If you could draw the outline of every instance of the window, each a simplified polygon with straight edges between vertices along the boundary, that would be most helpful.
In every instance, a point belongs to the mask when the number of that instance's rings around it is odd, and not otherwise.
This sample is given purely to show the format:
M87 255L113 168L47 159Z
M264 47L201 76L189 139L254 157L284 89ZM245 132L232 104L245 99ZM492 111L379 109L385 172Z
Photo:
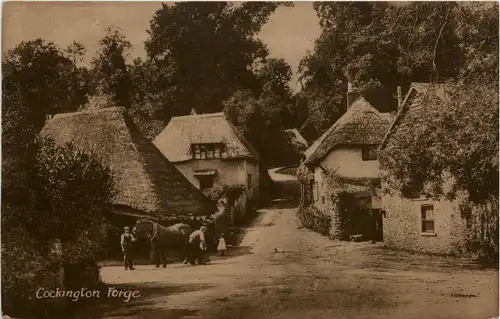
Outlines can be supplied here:
M421 208L421 232L424 233L431 233L431 234L435 233L434 209L432 205L422 205Z
M195 159L199 159L201 158L200 147L199 145L193 145L193 154Z
M200 150L201 154L200 158L203 159L207 158L206 157L206 145L200 145Z
M212 176L199 176L198 178L199 180L200 190L208 189L213 187L214 181L214 177Z
M223 154L225 153L225 147L223 144L219 143L207 143L205 144L192 144L192 154L194 159L206 159L223 158Z
M247 174L247 183L248 189L252 189L252 174Z
M362 147L362 160L365 161L372 161L377 160L377 146L373 145L367 145Z
M215 158L215 146L213 145L208 145L206 146L207 152L207 158Z

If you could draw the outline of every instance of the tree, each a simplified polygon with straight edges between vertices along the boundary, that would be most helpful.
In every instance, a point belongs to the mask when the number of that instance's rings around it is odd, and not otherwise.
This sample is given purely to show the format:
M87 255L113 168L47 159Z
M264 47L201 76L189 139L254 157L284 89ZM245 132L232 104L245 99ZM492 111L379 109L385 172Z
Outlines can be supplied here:
M92 60L92 74L93 78L94 94L110 95L114 104L120 106L127 108L131 106L131 98L130 94L132 90L132 82L128 67L126 63L126 57L129 51L132 47L130 43L124 36L119 28L109 26L106 30L106 35L100 41L100 47L95 58Z
M282 99L272 95L264 94L256 98L250 90L242 90L235 93L231 98L224 102L225 112L233 124L238 128L240 132L250 143L260 155L261 167L264 168L288 165L298 163L300 154L295 154L293 146L285 133L285 129L282 124L282 117L283 111L286 107Z
M265 23L280 3L257 3L251 2L234 5L228 2L200 3L181 2L170 6L164 5L155 14L148 29L149 37L145 45L152 69L161 68L160 76L169 86L169 91L173 96L169 98L177 104L165 112L180 112L187 115L192 107L201 113L221 111L222 102L227 99L240 88L252 90L257 95L261 89L252 67L267 57L268 52L264 44L255 37ZM162 88L155 87L157 94L162 94Z
M475 6L459 6L450 11L448 23L454 26L455 37L464 41L460 46L464 60L460 62L461 68L453 80L448 83L449 100L445 102L440 99L432 98L432 93L422 101L425 111L415 124L415 129L407 140L396 140L382 155L381 162L397 181L398 188L408 195L425 191L424 186L432 184L432 195L443 196L443 171L450 173L456 183L451 195L459 191L466 191L474 202L480 202L486 198L498 195L498 62L498 30L498 6L484 6L479 9ZM483 30L488 31L477 37L478 30L472 21L479 22Z
M71 86L71 104L76 106L79 108L87 103L88 103L88 95L90 92L90 78L88 69L85 67L78 67L78 63L81 63L85 55L86 51L85 47L80 43L74 40L73 43L67 47L64 51L69 59L73 62L74 69L73 70Z
M311 119L306 120L304 130L311 131L317 137L325 128L322 123L331 125L345 112L346 106L345 94L348 80L360 91L377 88L402 86L407 87L410 82L424 82L456 79L464 63L463 52L460 48L460 41L455 31L460 20L459 13L462 6L454 2L440 3L411 3L404 6L395 6L380 2L326 2L314 4L319 17L322 32L315 44L314 52L304 57L300 65L301 78L303 85L302 93L308 98ZM314 118L324 118L328 119L315 126Z
M32 142L44 124L46 115L67 111L75 110L78 106L74 104L75 98L75 92L71 90L75 66L55 44L38 39L33 41L22 42L15 48L8 52L2 63L3 77L3 138L4 154L16 151L27 150L27 146Z

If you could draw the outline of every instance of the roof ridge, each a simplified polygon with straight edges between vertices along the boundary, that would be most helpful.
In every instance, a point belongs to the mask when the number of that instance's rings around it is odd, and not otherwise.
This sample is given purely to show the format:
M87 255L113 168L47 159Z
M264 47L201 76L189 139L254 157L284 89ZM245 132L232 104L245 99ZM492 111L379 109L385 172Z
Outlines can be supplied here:
M177 116L172 117L171 119L177 119L182 118L180 119L193 118L200 118L211 117L215 117L224 116L224 112L217 112L213 113L209 113L197 114L193 114Z
M107 107L109 108L95 109L85 110L74 112L70 112L58 113L53 116L53 119L58 118L64 118L69 117L86 114L96 114L108 112L117 112L124 113L126 108L122 107Z

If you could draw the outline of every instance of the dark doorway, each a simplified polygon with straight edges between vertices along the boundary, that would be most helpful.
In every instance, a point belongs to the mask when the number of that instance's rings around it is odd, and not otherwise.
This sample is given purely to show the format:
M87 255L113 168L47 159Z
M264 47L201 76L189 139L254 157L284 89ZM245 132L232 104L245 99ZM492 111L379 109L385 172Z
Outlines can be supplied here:
M363 240L383 241L383 230L382 215L380 209L360 208L355 208L350 212L349 217L346 221L345 226L346 233L350 235L363 235Z

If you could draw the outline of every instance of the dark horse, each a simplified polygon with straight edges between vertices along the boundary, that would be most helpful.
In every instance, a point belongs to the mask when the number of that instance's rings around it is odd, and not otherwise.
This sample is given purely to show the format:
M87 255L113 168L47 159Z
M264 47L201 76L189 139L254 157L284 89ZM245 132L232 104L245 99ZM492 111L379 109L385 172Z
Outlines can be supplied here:
M163 260L163 267L165 268L167 263L166 260L166 252L170 249L177 249L182 248L185 257L184 260L187 261L187 244L190 233L191 234L192 230L190 226L186 224L180 223L167 227L162 226L155 222L145 219L137 220L135 227L133 229L133 234L138 238L147 239L150 241L153 254L156 257L155 260L156 267L159 267L161 259Z

